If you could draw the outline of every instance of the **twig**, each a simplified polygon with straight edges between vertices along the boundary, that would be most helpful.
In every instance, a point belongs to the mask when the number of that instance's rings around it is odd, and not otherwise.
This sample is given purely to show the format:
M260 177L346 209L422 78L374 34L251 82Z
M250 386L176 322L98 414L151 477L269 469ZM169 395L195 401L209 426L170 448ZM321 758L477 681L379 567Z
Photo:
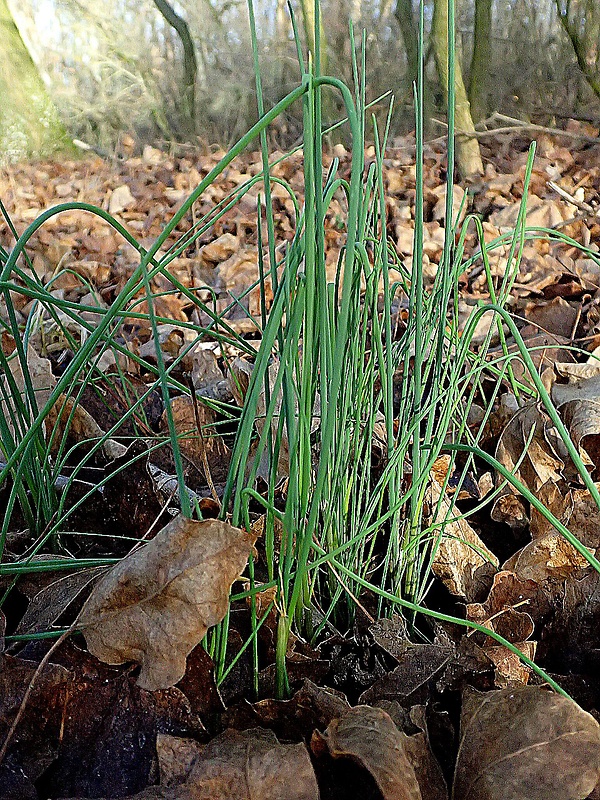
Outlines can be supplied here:
M546 184L552 189L561 197L571 204L578 208L582 211L591 214L595 213L594 209L587 203L579 201L565 190L553 181L549 180Z
M492 128L487 130L473 131L467 132L456 129L456 135L468 138L481 138L492 137L504 134L529 132L534 133L545 133L550 135L582 141L589 143L600 143L600 137L593 137L585 134L568 131L557 128L552 128L527 122L495 112L492 116L477 125L492 125L498 122L511 123L502 127ZM447 127L446 123L440 120L432 118L434 122L442 126Z

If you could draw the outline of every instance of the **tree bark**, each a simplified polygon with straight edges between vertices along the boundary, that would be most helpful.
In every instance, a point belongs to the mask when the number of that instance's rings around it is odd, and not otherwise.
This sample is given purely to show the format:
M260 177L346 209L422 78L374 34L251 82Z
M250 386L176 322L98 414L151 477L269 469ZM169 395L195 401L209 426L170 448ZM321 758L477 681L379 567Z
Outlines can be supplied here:
M484 173L478 140L474 137L461 135L475 132L471 115L469 103L458 58L456 58L454 74L455 90L455 122L457 131L456 144L457 165L462 178ZM432 40L439 79L447 103L448 101L448 0L435 0L432 24Z
M418 25L414 17L412 0L396 0L394 15L400 29L407 59L408 75L412 85L416 85L419 65L418 60ZM426 134L431 131L431 119L434 108L433 91L425 75L424 77L423 117ZM429 59L425 55L425 63Z
M402 37L407 58L408 71L412 82L416 82L418 70L418 32L413 13L412 0L397 0L395 8L394 15L397 21Z
M586 47L585 34L580 35L575 24L569 19L569 2L564 10L561 6L560 0L555 0L556 7L559 20L573 47L578 65L584 77L596 96L600 99L600 80L590 64L588 62L588 48ZM598 31L597 22L594 18L594 14L590 13L592 27ZM597 12L596 7L590 3L589 8L590 12ZM596 49L598 48L597 42L594 42ZM597 62L597 51L594 55Z
M316 43L315 0L301 0L301 6L303 18L304 29L308 47L314 61L316 53L315 54ZM321 17L319 36L320 40L320 66L322 75L327 73L327 41Z
M489 112L488 72L491 59L492 7L492 0L475 0L475 15L473 39L473 51L469 73L469 96L472 119L476 122L486 118Z
M182 43L184 58L183 62L184 80L184 85L182 94L184 123L189 134L196 134L196 117L195 113L196 93L196 83L198 67L194 45L187 22L178 14L166 0L154 0L154 4L166 21L177 33Z
M59 150L73 150L73 146L59 117L58 112L17 28L6 0L0 1L0 161L14 161L30 157L46 157Z

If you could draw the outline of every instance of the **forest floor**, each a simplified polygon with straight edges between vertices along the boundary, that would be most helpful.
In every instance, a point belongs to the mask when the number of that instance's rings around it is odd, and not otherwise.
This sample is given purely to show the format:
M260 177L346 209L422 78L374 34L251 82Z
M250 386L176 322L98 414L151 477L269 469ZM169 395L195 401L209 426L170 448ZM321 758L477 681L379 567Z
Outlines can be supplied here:
M539 677L513 653L482 634L443 624L433 625L429 642L409 641L402 618L376 619L361 605L352 629L331 634L313 647L299 640L289 655L290 700L275 700L274 667L275 614L261 627L259 694L254 696L249 648L217 688L211 659L201 644L183 653L185 674L167 689L145 660L141 673L134 657L119 666L91 655L81 634L65 637L39 672L35 672L53 640L10 638L70 626L100 574L97 567L76 571L32 571L18 579L0 571L0 743L0 800L97 797L182 798L368 798L432 800L476 798L600 798L600 738L599 731L600 574L523 498L507 492L463 523L499 564L475 580L467 573L463 550L448 548L425 603L431 608L483 624L498 633L542 667L578 704L542 688ZM508 306L547 387L595 481L600 479L600 367L588 359L600 346L600 146L597 128L571 121L564 136L540 133L527 201L527 224L564 233L563 241L526 240ZM19 235L43 211L61 202L79 201L101 206L119 219L148 249L185 199L225 153L166 152L147 146L140 155L123 151L114 157L21 164L0 169L0 197ZM600 512L556 445L549 418L537 403L518 404L507 386L495 401L481 446L505 464L593 554L600 550ZM108 308L140 260L136 251L100 219L79 209L51 217L28 242L31 267L61 300ZM169 493L156 477L172 474L172 459L164 447L128 465L69 519L70 535L62 556L125 558L133 540L149 539L169 522ZM211 287L217 313L258 280L256 186L172 263L169 269L186 288ZM479 214L487 242L514 228L523 191L530 137L513 131L483 141L485 176L476 184L455 187L454 212ZM396 139L385 158L388 236L403 264L411 268L415 190L414 138ZM424 281L434 278L444 240L445 143L428 144L425 153ZM200 499L204 517L217 516L232 442L186 448L186 484ZM206 342L183 362L181 374L203 396L235 404L235 385L217 343ZM108 429L128 407L128 395L111 362L101 366L113 379L97 383L113 413L90 392L82 396L81 440ZM260 154L246 153L234 161L200 199L165 248L234 189L261 171ZM207 318L162 276L154 277L156 315L173 321L206 324ZM49 323L31 342L56 379L74 355L62 330ZM163 400L157 390L145 401L144 435L131 446L132 429L123 428L118 459L135 447L147 448L166 428ZM463 325L474 307L491 299L481 260L475 260L460 278L459 316ZM342 201L334 199L326 215L327 272L333 281L344 238ZM260 292L255 288L227 315L230 328L251 342L258 338L249 314L260 318ZM273 185L276 239L284 244L294 235L294 207L285 190ZM495 477L483 463L457 501L459 510L474 509L493 488ZM138 319L123 327L123 343L148 359L156 346L148 320ZM16 521L6 535L2 564L11 565L28 554L32 537ZM272 172L302 195L302 152L279 162ZM160 345L168 363L186 343L188 332L166 323L159 325ZM234 654L248 629L248 604L240 601L232 612L228 639ZM508 266L508 245L489 254L492 274L498 286ZM24 324L32 309L32 299L13 291L11 298L18 320ZM132 360L119 365L139 392L149 379ZM194 407L180 404L176 424L194 427ZM349 174L350 154L337 145L341 176ZM7 224L1 225L0 242L8 252L15 243ZM465 239L465 259L478 248L473 225ZM237 574L243 571L251 544L246 538ZM482 323L472 343L483 341L490 327ZM167 652L159 669L177 673ZM449 463L440 458L434 467L442 478ZM14 345L4 333L1 344L8 354ZM94 481L91 468L81 480Z

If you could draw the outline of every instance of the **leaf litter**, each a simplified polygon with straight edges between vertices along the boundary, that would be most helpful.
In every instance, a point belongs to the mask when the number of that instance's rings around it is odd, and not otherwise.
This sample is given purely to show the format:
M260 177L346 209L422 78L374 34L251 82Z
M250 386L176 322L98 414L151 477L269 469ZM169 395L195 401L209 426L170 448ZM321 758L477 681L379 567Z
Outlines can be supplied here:
M247 338L248 351L233 351L217 340L196 342L184 324L209 325L211 321L162 273L152 279L158 339L141 317L120 325L115 346L97 353L102 378L78 400L63 394L48 415L44 433L60 466L53 479L63 487L77 462L61 456L69 448L84 452L102 438L101 448L69 484L79 500L97 483L102 491L73 505L63 536L68 552L79 557L116 556L114 567L65 574L44 541L34 550L25 524L7 532L5 561L52 558L53 570L20 578L0 575L9 635L65 629L76 621L83 634L62 641L38 675L48 644L7 639L0 660L0 742L5 741L28 690L29 696L0 768L2 797L12 798L303 798L372 797L443 800L479 800L596 797L600 758L598 670L600 583L587 562L535 508L482 463L456 495L442 463L435 465L429 490L427 523L434 533L432 605L498 633L552 674L584 708L539 686L528 665L484 635L439 622L432 642L414 642L399 618L375 620L364 608L349 633L333 635L313 648L293 638L287 655L292 697L284 701L272 699L273 663L259 675L260 699L255 699L249 652L241 650L252 602L233 604L228 639L238 657L219 687L202 639L227 611L232 584L246 571L248 558L264 559L258 514L251 533L211 519L195 523L179 515L173 457L167 446L155 446L168 425L162 398L147 391L158 347L167 366L182 357L176 379L194 390L171 397L189 495L208 517L218 515L234 439L224 407L242 402L258 334L261 296L248 289L258 277L257 190L252 190L168 266L179 285L198 292L232 330ZM600 262L563 242L526 241L508 306L581 457L600 480L597 348L600 344ZM127 225L145 248L153 242L178 206L224 153L170 153L148 147L119 161L50 162L9 166L0 171L0 195L19 232L47 208L72 196L103 206ZM97 219L74 210L50 219L30 240L31 267L57 297L83 306L80 324L65 316L60 327L19 292L12 293L18 321L34 318L26 358L38 407L44 406L76 344L83 342L126 281L140 256ZM484 446L595 554L598 550L599 511L581 484L544 407L516 399L507 383L484 429ZM600 251L600 170L591 145L566 149L542 134L527 203L527 224L552 227ZM454 189L454 211L479 213L487 242L514 227L522 194L527 142L501 135L495 147L484 146L487 170L479 186ZM388 150L385 163L389 237L408 268L412 260L415 175L409 137ZM425 155L424 280L434 277L442 254L444 230L443 148L431 145ZM259 155L239 157L198 202L195 213L202 215L260 169ZM489 300L488 280L475 263L461 278L459 317L464 323L478 302ZM272 663L277 625L277 598L266 589L255 598L254 613L267 615L257 645ZM295 228L294 205L278 184L273 192L277 238L289 243ZM328 273L333 280L345 233L336 226L336 199L325 220ZM30 403L13 341L3 333L2 351L15 354L4 383L14 382L27 414ZM272 169L301 194L302 154L295 154ZM490 252L491 276L500 282L508 267L508 246ZM290 456L283 446L276 491L284 491ZM494 508L461 516L496 488ZM586 215L567 202L576 187L583 187ZM472 343L479 345L496 333L484 319ZM478 248L471 231L464 240L467 256ZM145 313L148 303L140 293L134 310ZM574 344L589 353L585 362L570 349ZM337 147L343 172L350 154ZM526 373L513 361L516 381ZM187 229L182 225L164 247Z

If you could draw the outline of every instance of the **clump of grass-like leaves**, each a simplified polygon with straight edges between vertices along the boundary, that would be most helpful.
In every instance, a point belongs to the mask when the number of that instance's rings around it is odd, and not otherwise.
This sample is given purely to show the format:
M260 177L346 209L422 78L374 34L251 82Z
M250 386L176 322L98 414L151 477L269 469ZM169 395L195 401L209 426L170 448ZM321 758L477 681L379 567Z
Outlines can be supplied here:
M351 627L357 605L374 596L379 615L401 607L412 620L417 612L479 629L507 645L558 689L540 669L496 633L425 607L432 561L448 526L461 516L442 485L437 509L424 513L432 465L444 451L452 455L448 478L460 463L459 485L479 457L489 462L559 529L598 570L600 565L532 494L478 446L493 404L505 380L524 396L538 397L545 406L586 486L600 507L600 497L549 398L505 305L518 270L523 241L532 234L525 229L525 194L511 244L506 273L499 287L492 280L487 254L504 241L484 244L481 223L468 217L460 229L453 215L453 85L449 87L448 177L443 256L431 285L425 287L423 272L423 67L416 88L416 184L414 246L410 271L399 260L387 237L383 163L387 132L370 119L365 90L365 62L353 59L354 89L320 73L318 40L315 60L302 61L299 85L265 114L253 31L260 119L199 184L148 251L110 214L84 203L66 203L44 212L18 239L11 253L1 253L0 288L9 314L4 328L14 337L14 352L0 355L2 403L6 413L0 421L4 505L0 538L0 556L17 508L31 531L32 545L20 561L0 564L0 574L15 576L40 567L35 557L50 543L59 556L68 551L67 523L70 515L112 476L107 476L72 503L66 502L77 475L142 407L144 399L157 388L163 395L183 514L195 512L187 488L170 402L171 394L190 390L173 377L186 349L167 367L159 346L158 325L165 322L154 310L153 276L161 275L212 321L203 328L177 322L195 333L187 349L209 336L244 353L252 368L241 411L221 513L238 525L249 525L258 506L264 510L265 577L259 583L252 563L249 596L274 587L277 618L277 685L280 696L287 691L286 655L292 631L316 643L324 629ZM262 182L268 245L259 255L263 304L258 351L232 330L226 319L175 278L168 267L258 182ZM85 307L57 298L31 269L21 267L30 237L51 217L75 209L100 216L139 252L139 264L109 308ZM156 376L111 430L87 443L85 450L51 451L52 436L45 423L52 408L80 398L99 376L98 361L107 350L132 357L118 336L124 320L146 319L154 335L157 356L152 363L135 356L146 373ZM276 239L266 132L269 124L295 102L303 103L304 193L299 199L283 180L296 208L296 228L282 255ZM260 137L264 171L238 188L195 224L162 256L157 255L180 221L235 157ZM41 394L30 371L29 341L38 320L50 319L61 326L74 356L60 377ZM458 327L458 279L465 269L463 249L467 225L476 225L492 303L475 311L462 332ZM323 94L337 91L344 102L352 151L350 180L338 176L337 160L324 170ZM345 207L345 242L333 280L326 270L325 216L334 197ZM222 682L233 664L227 657L228 619L206 641ZM17 291L35 300L24 336L12 307L11 293ZM483 313L495 315L487 339L474 350L471 337ZM250 646L258 685L258 630L267 615L257 618L253 605ZM476 428L468 424L470 407L475 397L487 399L484 417ZM65 558L44 562L43 568L78 568L91 562ZM375 159L366 169L364 158L367 128L375 141ZM530 377L516 382L510 362L522 358ZM494 327L504 347L492 360L489 348ZM517 355L508 352L503 323L519 345ZM95 325L80 318L82 310L98 315ZM148 305L147 314L136 310L141 291ZM78 323L83 335L75 337L66 321ZM269 311L266 307L267 281L274 295ZM256 478L266 478L267 490L259 494ZM449 74L454 76L452 27ZM65 464L71 465L65 482L59 483ZM527 185L533 162L532 148L526 176Z

